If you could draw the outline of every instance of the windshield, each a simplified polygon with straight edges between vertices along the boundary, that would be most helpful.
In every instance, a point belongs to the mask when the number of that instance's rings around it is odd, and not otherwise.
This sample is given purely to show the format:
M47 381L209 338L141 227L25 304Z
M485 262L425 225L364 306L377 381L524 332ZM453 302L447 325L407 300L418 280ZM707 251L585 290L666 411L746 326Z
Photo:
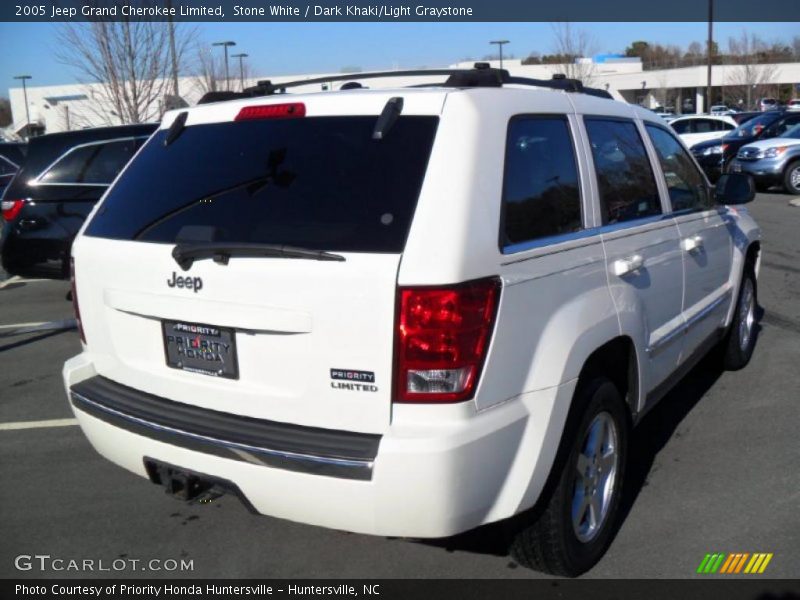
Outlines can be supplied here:
M757 136L761 131L772 123L777 118L773 115L761 115L746 121L729 133L727 137L749 138Z
M800 139L800 122L788 129L778 137L785 138L789 138Z
M426 169L438 121L437 117L401 116L382 140L372 139L377 116L271 119L188 126L166 147L167 130L158 131L112 188L85 233L90 236L165 243L208 242L283 244L318 250L365 252L402 252Z

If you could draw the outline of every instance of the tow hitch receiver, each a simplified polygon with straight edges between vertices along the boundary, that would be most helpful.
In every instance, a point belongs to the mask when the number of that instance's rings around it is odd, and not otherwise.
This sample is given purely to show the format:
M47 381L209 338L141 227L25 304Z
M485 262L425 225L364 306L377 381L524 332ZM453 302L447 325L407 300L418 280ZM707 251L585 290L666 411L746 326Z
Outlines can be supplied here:
M199 502L204 503L210 502L226 493L226 489L212 478L208 478L198 474L149 459L145 459L145 465L150 481L164 487L166 493L180 500L191 503Z

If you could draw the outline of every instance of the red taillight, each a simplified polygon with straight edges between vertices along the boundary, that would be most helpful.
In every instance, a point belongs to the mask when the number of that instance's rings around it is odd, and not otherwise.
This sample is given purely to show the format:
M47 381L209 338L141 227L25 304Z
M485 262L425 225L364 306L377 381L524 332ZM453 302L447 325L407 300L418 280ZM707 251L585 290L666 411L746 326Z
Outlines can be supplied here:
M399 306L396 336L396 379L395 402L458 402L471 398L474 394L491 338L500 292L500 279L490 278L446 287L412 287L399 289Z
M278 104L251 106L245 107L241 109L235 118L235 121L267 119L297 118L304 117L306 113L306 109L304 103L285 103Z
M81 319L76 284L75 270L74 263L74 259L70 259L70 272L71 294L73 308L77 324L77 328L81 339L84 344L86 341Z
M5 200L0 203L0 207L2 210L3 219L7 222L14 220L22 209L25 201L21 199L15 200Z

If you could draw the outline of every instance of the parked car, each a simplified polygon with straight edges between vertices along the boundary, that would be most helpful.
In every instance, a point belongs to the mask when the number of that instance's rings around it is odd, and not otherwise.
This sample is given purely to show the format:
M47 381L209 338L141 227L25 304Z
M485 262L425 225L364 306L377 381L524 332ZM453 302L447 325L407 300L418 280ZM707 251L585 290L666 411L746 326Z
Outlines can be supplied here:
M24 159L27 148L25 144L19 143L0 143L0 200L6 188L13 178L19 169Z
M723 137L737 127L736 121L729 116L695 115L689 115L672 120L669 124L687 146L691 146L704 141L713 140Z
M663 119L668 120L676 117L673 107L667 107L657 106L651 110L658 115Z
M712 105L709 111L711 115L717 116L721 116L732 115L738 112L736 109L733 109L724 104L718 105Z
M692 152L712 182L717 180L724 172L741 147L759 140L772 138L780 135L795 125L800 122L800 113L788 111L769 111L745 122L721 139L702 142L691 147Z
M0 257L4 269L10 274L33 277L56 278L68 278L70 249L72 240L93 207L122 168L156 128L156 124L145 124L80 130L46 135L31 139L24 165L6 191L2 201L3 229L0 239Z
M757 189L764 190L777 185L782 186L788 193L800 195L800 122L776 137L759 141L743 146L739 151L736 158L731 162L730 171L736 173L747 173L754 178Z
M786 106L787 110L800 110L800 98L795 98L797 99L792 99L787 102Z
M116 181L73 244L74 298L84 351L64 364L64 381L74 413L88 439L104 457L190 501L232 490L258 513L338 529L385 536L440 538L525 512L529 519L515 520L511 553L519 564L565 575L578 575L599 560L615 535L632 425L638 422L699 358L716 346L728 368L743 368L754 349L760 232L748 211L727 208L754 198L752 178L730 173L713 189L675 133L650 111L602 97L574 82L512 79L505 70L455 71L440 87L290 94L301 82L280 83L283 94L266 82L245 98L173 111Z
M780 109L780 104L777 99L773 98L763 98L759 100L758 107L760 111L765 111L776 110Z

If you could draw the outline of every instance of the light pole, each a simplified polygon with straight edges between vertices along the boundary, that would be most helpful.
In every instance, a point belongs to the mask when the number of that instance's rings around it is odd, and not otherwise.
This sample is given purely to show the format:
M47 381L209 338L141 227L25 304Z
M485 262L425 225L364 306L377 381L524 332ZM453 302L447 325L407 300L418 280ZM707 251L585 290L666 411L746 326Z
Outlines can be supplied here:
M175 26L172 17L172 0L167 0L167 6L169 13L168 22L169 44L170 48L171 70L173 93L174 96L179 97L178 69L175 36Z
M705 112L709 112L711 104L712 82L712 65L713 35L713 0L708 0L708 30L707 53L707 74L706 101Z
M32 76L28 75L19 75L17 76L13 76L13 79L22 81L25 106L26 116L26 120L28 131L30 127L30 120L28 103L26 87L26 80L32 79Z
M244 78L243 63L243 59L250 56L246 53L241 53L233 55L232 54L232 58L239 58L240 75L240 79L241 91L244 91Z
M211 45L216 46L222 46L224 49L225 70L226 90L229 91L230 89L229 75L228 52L228 48L237 44L233 41L224 41L222 42L216 42Z
M490 44L498 45L499 49L499 55L500 69L504 68L503 67L503 45L508 44L510 40L495 40L490 42Z

